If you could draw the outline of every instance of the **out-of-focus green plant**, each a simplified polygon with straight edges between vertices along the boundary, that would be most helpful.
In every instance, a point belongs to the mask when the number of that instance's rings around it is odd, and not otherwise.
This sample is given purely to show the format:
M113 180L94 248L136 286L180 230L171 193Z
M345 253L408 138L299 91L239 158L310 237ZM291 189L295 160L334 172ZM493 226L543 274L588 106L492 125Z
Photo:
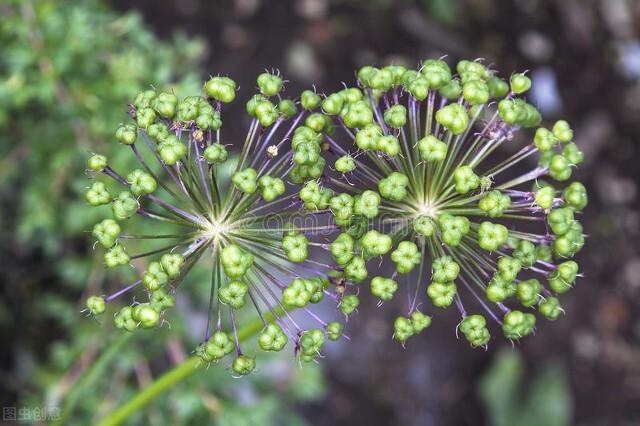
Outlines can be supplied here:
M25 1L11 1L0 6L0 44L2 48L0 59L0 173L1 191L16 194L17 233L21 239L44 244L49 253L59 251L62 241L61 236L78 235L88 227L85 205L77 195L87 185L81 174L87 153L97 150L103 151L113 145L105 143L113 138L113 130L122 119L123 106L141 88L153 84L165 88L194 88L200 85L196 65L204 50L204 43L178 34L172 42L159 41L142 23L139 15L132 13L118 16L96 0L77 2L59 0Z
M508 426L512 425L529 426L545 425L550 426L562 426L570 424L571 418L572 404L565 372L561 365L551 362L544 365L540 370L536 371L530 383L525 383L525 367L523 359L517 352L505 350L498 355L493 364L479 382L478 390L479 396L485 407L488 423L493 426Z

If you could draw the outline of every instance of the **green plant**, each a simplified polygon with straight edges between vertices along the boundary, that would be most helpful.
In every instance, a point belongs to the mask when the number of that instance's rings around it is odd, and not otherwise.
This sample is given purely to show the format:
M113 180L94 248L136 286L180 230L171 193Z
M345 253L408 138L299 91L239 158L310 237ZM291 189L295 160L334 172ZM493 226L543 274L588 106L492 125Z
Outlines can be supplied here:
M324 123L323 128L308 120L295 133L324 139L337 172L307 183L299 193L308 210L318 209L314 201L324 191L336 192L327 203L341 232L328 247L336 263L337 275L348 282L360 285L370 278L371 291L382 303L391 300L399 287L407 289L407 311L395 320L395 339L402 343L431 324L420 309L420 294L425 292L435 309L456 305L461 318L458 329L473 347L486 346L491 338L484 314L468 314L463 295L497 322L508 339L517 340L533 332L537 318L527 308L537 307L542 316L554 321L562 311L556 296L570 289L579 273L577 263L570 259L585 244L582 228L576 217L588 202L584 185L575 181L562 190L541 179L555 179L560 186L571 177L574 167L582 162L582 154L573 141L573 132L566 121L557 121L550 130L541 126L541 114L523 98L532 83L524 73L513 74L508 83L479 61L460 60L453 71L445 61L428 59L415 71L394 64L379 69L368 65L358 70L358 84L327 95L322 104ZM535 135L519 151L514 149L520 129L535 129ZM539 153L538 166L528 170L523 166L525 159ZM389 276L384 276L378 265L388 263L396 270ZM521 307L507 305L514 299ZM511 155L501 154L503 146ZM422 310L434 311L424 304Z
M303 118L314 119L306 110L319 104L317 95L310 92L303 95L303 108L300 112L293 101L280 98L284 80L277 73L263 73L256 78L260 92L249 99L246 110L253 118L239 156L232 162L223 133L223 107L236 99L236 83L228 77L214 76L204 84L204 96L191 96L180 99L173 93L148 90L137 95L130 105L131 122L119 125L114 138L138 160L138 167L125 173L112 167L106 156L95 154L88 159L87 166L95 180L84 196L87 203L112 216L94 225L92 232L96 246L102 246L106 268L124 267L138 259L151 258L132 283L109 295L93 295L86 300L86 311L95 316L105 313L108 304L140 287L146 288L145 295L115 312L114 325L129 332L162 326L167 309L175 305L174 292L196 263L208 264L211 274L207 325L202 344L194 350L203 363L216 362L235 351L231 367L236 375L247 375L255 369L255 358L242 352L237 330L238 313L249 304L262 319L264 327L259 338L259 347L265 351L281 351L290 339L302 361L312 361L319 355L327 333L333 341L340 337L343 327L337 322L326 323L307 307L322 301L330 284L325 265L309 258L309 236L332 229L334 225L321 225L314 214L302 214L296 209L282 210L298 196L295 192L288 195L284 179L287 175L295 181L320 177L324 168L319 141L300 140L294 129ZM293 308L303 309L320 325L317 329L302 329L288 311ZM331 194L324 191L313 202L316 207L325 202ZM296 223L310 216L314 220L307 225ZM265 319L266 313L277 317L271 324ZM155 246L149 250L143 250L150 242ZM230 328L224 330L227 318Z

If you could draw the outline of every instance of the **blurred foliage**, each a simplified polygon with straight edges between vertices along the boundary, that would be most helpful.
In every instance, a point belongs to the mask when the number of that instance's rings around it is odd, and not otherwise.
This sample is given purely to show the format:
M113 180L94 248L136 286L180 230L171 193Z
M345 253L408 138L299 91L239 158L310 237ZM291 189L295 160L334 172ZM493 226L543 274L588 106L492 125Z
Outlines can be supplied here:
M179 34L170 42L160 41L146 28L138 14L128 13L119 17L97 0L77 2L59 0L17 1L1 4L0 39L4 54L0 57L0 153L2 160L0 175L4 197L15 196L15 212L17 233L20 239L44 246L49 253L59 250L65 236L76 236L87 228L87 218L91 216L85 208L83 198L78 196L87 184L82 173L87 155L94 150L109 154L114 130L125 117L127 103L135 94L151 85L164 89L197 90L201 83L196 64L204 51L204 43Z
M503 350L496 357L492 365L480 380L478 388L478 394L484 405L490 425L495 426L509 426L513 425L526 426L564 426L571 424L571 400L569 386L564 368L556 363L548 362L535 372L529 383L525 377L526 370L523 358L517 352L509 350Z

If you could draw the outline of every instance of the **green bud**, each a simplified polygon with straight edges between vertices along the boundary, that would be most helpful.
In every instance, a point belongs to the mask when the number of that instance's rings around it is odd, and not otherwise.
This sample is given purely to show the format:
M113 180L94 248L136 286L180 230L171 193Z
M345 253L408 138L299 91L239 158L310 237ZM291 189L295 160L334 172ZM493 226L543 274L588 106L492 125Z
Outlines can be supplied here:
M151 304L147 303L142 303L135 306L132 311L132 316L134 320L138 321L141 327L147 329L154 328L159 322L160 318L160 314Z
M441 257L434 260L432 266L432 280L439 282L451 282L457 279L460 271L460 267L457 262L455 262L451 256L445 256L447 255Z
M477 79L466 81L463 85L463 93L464 99L472 105L478 105L485 104L489 100L490 94L488 86L484 81Z
M354 256L345 267L344 270L346 276L348 280L358 283L363 281L367 278L368 274L364 258L360 256Z
M308 240L303 234L299 233L292 233L294 234L284 235L282 242L282 246L285 254L290 261L297 263L303 262L307 259L308 255Z

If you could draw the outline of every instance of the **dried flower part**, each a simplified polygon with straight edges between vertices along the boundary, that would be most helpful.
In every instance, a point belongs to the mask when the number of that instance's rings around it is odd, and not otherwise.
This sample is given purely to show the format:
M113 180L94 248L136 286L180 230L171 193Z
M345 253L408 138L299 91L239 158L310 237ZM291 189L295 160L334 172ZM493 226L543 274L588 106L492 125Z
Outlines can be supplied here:
M525 310L538 308L541 315L554 321L562 310L555 295L570 290L579 274L577 263L570 260L584 245L584 236L577 216L587 203L586 188L578 182L566 184L583 155L572 141L574 135L567 121L558 121L549 129L541 127L542 116L524 97L532 85L525 73L513 74L508 83L479 61L460 60L453 71L445 61L428 59L416 71L393 65L382 68L367 66L359 69L357 86L327 94L321 104L324 120L316 116L294 130L294 141L298 146L321 139L328 149L321 153L334 167L299 191L309 211L329 207L340 229L327 247L336 263L336 275L347 284L370 285L372 294L383 304L408 290L407 310L394 321L394 338L402 343L428 326L432 320L417 309L433 311L420 300L427 298L436 309L455 305L461 315L460 331L473 347L486 346L491 338L484 314L499 323L507 339L518 339L533 332L536 317ZM359 301L346 286L337 290L343 312ZM379 275L386 263L393 272L389 277ZM534 155L540 156L537 166L527 167ZM479 312L469 316L466 305ZM536 129L522 135L520 129Z

